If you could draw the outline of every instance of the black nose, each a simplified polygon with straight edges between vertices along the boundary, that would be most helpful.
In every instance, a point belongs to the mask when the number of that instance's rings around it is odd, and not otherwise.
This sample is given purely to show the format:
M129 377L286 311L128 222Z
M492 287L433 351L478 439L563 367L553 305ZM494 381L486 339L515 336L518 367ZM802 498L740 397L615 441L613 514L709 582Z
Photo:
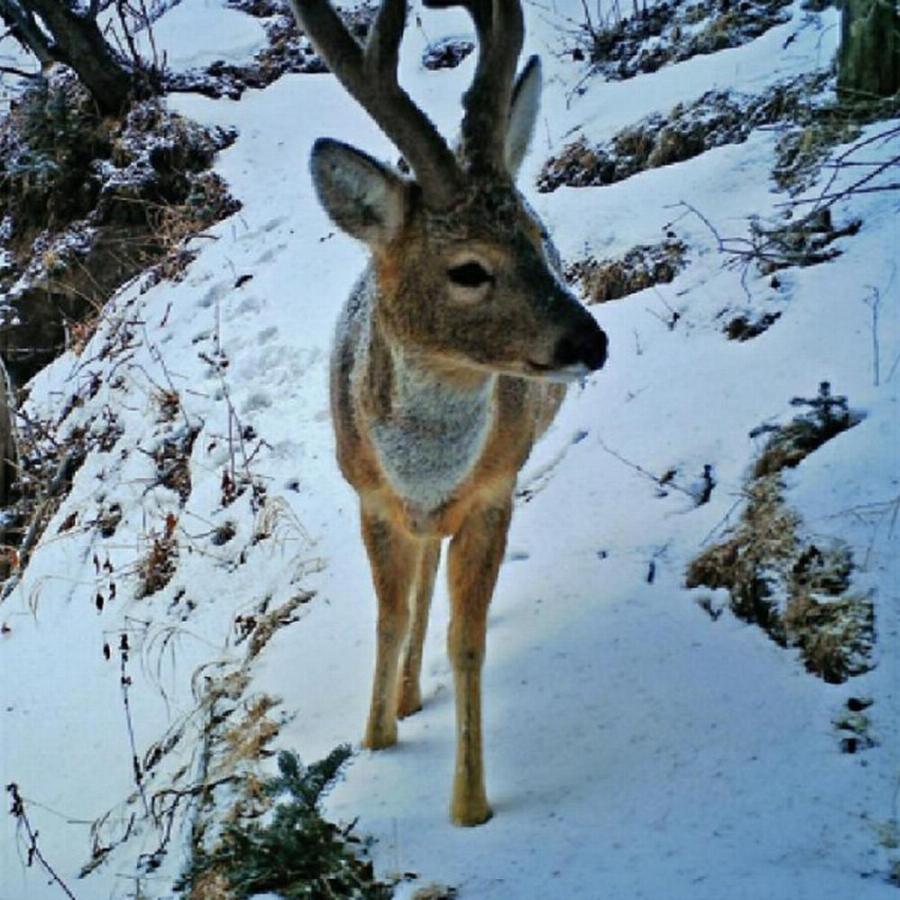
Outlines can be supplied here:
M581 363L585 365L591 370L601 369L607 358L608 340L605 333L592 318L586 315L586 321L580 322L577 327L572 329L559 340L555 352L555 360L558 366L562 367Z

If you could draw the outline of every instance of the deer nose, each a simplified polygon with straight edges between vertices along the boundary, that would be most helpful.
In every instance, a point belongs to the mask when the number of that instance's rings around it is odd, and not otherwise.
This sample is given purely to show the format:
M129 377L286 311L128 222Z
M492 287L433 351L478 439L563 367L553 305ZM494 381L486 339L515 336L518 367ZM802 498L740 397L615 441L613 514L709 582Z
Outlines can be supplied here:
M572 365L583 364L591 370L601 369L607 358L608 340L605 333L592 318L588 317L588 321L563 336L557 344L555 351L555 362L561 367Z

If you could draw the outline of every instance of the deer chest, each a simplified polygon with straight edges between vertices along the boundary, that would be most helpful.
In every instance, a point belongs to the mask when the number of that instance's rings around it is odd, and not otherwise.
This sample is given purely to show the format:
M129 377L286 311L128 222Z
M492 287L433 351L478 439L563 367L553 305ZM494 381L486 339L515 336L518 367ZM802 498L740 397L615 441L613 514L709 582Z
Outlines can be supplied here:
M410 384L401 374L391 416L372 424L371 434L381 468L395 490L410 506L423 512L434 511L449 499L479 462L491 429L490 396L486 388L461 393L426 383Z

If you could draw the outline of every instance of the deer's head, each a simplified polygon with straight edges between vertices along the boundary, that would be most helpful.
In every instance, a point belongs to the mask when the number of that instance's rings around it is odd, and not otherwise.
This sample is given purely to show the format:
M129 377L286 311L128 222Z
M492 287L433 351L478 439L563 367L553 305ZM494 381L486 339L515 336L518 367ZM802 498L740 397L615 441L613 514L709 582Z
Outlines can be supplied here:
M544 227L517 190L513 181L526 151L536 119L540 92L540 65L533 56L517 80L514 74L524 34L520 0L464 0L476 24L480 49L476 73L463 101L465 110L459 148L454 154L430 121L396 82L397 57L406 15L406 0L384 0L364 48L360 47L325 0L292 0L297 18L342 84L361 104L404 155L415 176L412 180L351 146L324 138L315 143L310 168L322 204L338 228L365 242L372 252L378 286L375 314L388 335L409 352L418 353L434 362L523 376L568 380L602 367L606 357L606 336L561 280L557 254ZM456 5L450 0L430 0L429 6Z

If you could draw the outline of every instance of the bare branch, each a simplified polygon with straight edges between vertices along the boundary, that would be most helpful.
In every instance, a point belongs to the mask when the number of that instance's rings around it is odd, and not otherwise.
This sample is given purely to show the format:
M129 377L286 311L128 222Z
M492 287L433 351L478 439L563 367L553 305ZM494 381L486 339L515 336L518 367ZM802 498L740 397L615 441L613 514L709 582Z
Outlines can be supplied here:
M24 802L16 783L11 783L5 786L10 796L11 804L10 812L24 830L28 840L27 849L27 863L30 868L36 860L51 879L51 883L56 883L70 900L76 900L75 896L50 864L38 846L38 832L34 830L27 815Z
M59 61L59 56L49 40L38 24L32 12L15 0L0 0L0 15L9 27L9 31L15 39L34 54L43 66L54 61Z
M39 79L43 77L42 72L30 72L9 66L0 66L0 73L9 74L28 79Z

